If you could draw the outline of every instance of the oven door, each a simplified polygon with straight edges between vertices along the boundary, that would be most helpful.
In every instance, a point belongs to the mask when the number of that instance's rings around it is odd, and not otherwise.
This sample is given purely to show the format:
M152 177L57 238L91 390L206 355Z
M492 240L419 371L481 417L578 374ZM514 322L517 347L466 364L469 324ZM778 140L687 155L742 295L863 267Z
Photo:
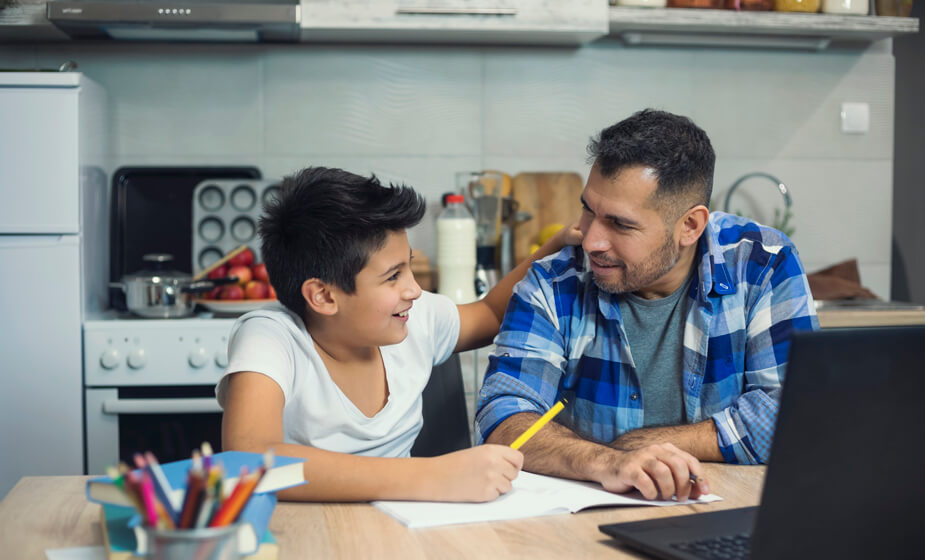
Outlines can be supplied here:
M104 474L107 467L117 465L120 460L132 465L135 452L151 451L162 463L188 458L193 449L199 448L207 440L216 452L221 451L221 427L222 411L214 397L214 385L207 386L92 388L86 389L86 441L87 473L93 475Z

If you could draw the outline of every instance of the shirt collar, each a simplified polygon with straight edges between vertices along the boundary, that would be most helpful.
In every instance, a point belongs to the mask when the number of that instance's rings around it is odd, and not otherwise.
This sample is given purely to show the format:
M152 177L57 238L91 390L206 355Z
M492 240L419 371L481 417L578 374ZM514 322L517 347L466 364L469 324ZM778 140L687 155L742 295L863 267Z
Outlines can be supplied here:
M721 296L736 293L736 286L725 262L725 258L718 238L718 232L714 226L711 213L711 219L709 219L698 243L699 261L698 271L700 278L701 297L705 300L708 295L716 295Z

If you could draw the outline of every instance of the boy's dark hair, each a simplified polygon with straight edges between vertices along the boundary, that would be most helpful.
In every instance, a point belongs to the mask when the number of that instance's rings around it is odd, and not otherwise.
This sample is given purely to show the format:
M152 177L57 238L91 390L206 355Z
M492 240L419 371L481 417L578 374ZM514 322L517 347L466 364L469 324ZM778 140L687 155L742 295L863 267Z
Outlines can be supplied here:
M672 210L661 214L668 220L672 220L696 204L709 205L712 189L715 160L715 154L707 134L688 118L659 110L645 109L603 130L588 146L589 158L597 167L603 177L612 178L628 166L643 165L656 170L658 184L653 199L658 208Z
M352 294L356 288L355 277L367 263L370 255L384 245L388 233L409 228L420 222L426 209L425 200L411 188L404 185L383 186L374 175L367 178L336 168L308 167L282 180L278 196L267 203L259 222L262 256L279 301L303 318L306 305L300 289L305 280L316 278Z

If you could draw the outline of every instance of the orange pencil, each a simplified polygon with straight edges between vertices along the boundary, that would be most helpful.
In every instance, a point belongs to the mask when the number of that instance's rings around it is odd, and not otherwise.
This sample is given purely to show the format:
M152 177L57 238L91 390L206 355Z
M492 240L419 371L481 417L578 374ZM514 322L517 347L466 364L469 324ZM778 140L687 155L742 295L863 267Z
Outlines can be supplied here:
M254 473L250 475L242 475L238 483L227 500L223 503L215 514L208 527L222 527L234 522L255 488L260 478L259 473Z

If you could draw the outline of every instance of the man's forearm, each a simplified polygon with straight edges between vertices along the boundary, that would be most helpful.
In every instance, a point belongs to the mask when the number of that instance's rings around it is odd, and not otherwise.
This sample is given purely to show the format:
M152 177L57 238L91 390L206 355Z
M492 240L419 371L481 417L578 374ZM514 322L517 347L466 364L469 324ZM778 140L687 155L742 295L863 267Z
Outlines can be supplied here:
M685 425L644 428L625 433L611 443L612 447L623 450L637 450L649 445L668 442L685 451L702 461L722 462L724 459L719 448L716 426L711 418L698 423Z
M601 455L609 452L608 447L584 439L562 425L552 421L547 424L519 449L524 455L524 470L537 473L579 480L596 480L596 466ZM485 442L505 445L509 445L538 419L539 415L531 413L522 413L507 417L488 437Z

